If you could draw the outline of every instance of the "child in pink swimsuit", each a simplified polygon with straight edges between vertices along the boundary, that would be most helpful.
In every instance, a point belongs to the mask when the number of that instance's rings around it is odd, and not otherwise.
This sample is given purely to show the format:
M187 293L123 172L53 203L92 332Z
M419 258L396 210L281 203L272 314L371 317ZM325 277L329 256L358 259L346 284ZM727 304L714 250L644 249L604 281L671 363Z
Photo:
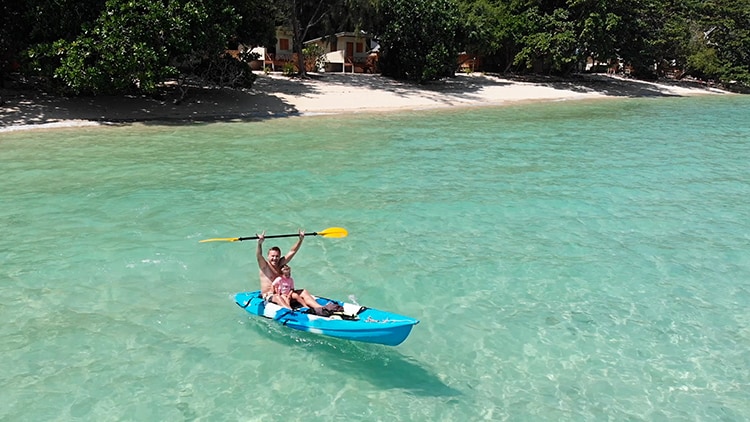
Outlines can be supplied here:
M291 268L286 264L281 267L281 275L274 280L272 284L274 294L272 300L279 305L291 309L292 307L290 302L291 294L294 290L294 280L291 276Z

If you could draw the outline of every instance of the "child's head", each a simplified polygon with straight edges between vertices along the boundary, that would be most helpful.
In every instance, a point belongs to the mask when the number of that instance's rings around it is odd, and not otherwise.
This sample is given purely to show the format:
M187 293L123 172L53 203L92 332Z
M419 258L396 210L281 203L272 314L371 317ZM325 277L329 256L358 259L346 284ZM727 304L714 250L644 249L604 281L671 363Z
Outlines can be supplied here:
M291 275L291 267L286 264L285 264L281 267L281 271L282 275L287 276L287 277Z

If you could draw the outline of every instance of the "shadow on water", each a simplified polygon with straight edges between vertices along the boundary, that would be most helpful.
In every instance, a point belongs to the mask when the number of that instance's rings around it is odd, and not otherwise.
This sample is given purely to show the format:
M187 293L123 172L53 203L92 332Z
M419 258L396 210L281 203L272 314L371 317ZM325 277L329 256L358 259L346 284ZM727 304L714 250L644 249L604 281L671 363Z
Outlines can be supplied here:
M401 389L420 396L451 397L460 396L461 392L444 384L433 371L411 358L403 355L395 348L382 345L348 341L289 329L277 325L270 321L251 318L246 325L253 329L260 336L264 336L286 347L305 347L310 353L314 353L324 366L339 372L348 377L355 376L383 389Z

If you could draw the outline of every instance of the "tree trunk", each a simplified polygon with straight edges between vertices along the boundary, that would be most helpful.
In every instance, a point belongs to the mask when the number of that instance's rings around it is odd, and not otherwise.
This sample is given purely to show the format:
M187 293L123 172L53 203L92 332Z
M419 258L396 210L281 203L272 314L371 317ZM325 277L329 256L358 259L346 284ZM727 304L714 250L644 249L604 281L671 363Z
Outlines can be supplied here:
M296 11L296 6L292 17L293 35L293 50L297 55L298 76L302 77L307 77L306 69L304 65L303 48L303 44L301 26Z

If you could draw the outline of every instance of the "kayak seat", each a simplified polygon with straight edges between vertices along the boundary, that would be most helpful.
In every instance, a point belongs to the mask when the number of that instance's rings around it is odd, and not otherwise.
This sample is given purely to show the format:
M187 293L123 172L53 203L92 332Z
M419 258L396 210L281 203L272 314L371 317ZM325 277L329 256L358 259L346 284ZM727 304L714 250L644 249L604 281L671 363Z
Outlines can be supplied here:
M355 304L345 303L343 306L343 312L350 315L358 315L368 308Z

